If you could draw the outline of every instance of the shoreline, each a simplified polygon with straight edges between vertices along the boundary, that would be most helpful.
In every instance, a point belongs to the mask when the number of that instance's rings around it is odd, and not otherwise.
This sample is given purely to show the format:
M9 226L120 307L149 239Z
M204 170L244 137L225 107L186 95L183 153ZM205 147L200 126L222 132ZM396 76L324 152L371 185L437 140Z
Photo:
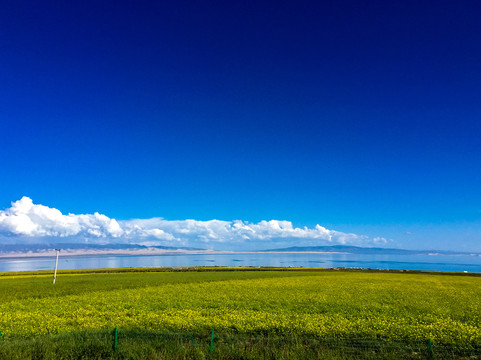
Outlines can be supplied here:
M329 268L299 267L241 266L175 266L173 267L137 267L115 268L98 268L76 269L64 269L59 271L58 275L107 274L166 272L243 272L258 271L262 272L269 271L281 271L289 272L293 271L302 272L335 272L358 273L380 273L403 274L436 275L458 276L481 277L481 273L471 272L422 270L392 269L360 268L353 268L337 267ZM25 271L0 272L0 278L22 276L53 276L53 270L29 270Z
M175 255L225 255L248 254L353 254L348 252L330 251L227 251L205 250L182 250L184 249L173 250L157 249L152 248L148 249L131 250L119 249L93 250L64 250L59 253L63 257L69 257L100 256L104 255L115 256L144 256ZM20 252L0 253L0 260L11 259L24 259L29 258L33 259L55 257L56 255L54 251L48 251L32 252Z
M318 254L371 255L377 255L382 256L386 255L393 256L402 256L406 255L411 256L437 256L441 257L445 256L468 257L481 257L481 254L473 253L460 253L448 254L437 252L430 252L414 254L405 254L359 253L344 251L239 251L217 250L204 250L166 249L149 248L145 249L106 249L102 250L96 249L69 249L61 250L60 255L63 257L67 257L71 258L75 257L116 256L160 256L164 255L168 256L177 255L238 255L249 254ZM33 259L52 258L56 256L55 250L46 250L45 251L11 252L0 252L0 261L6 260L25 259Z

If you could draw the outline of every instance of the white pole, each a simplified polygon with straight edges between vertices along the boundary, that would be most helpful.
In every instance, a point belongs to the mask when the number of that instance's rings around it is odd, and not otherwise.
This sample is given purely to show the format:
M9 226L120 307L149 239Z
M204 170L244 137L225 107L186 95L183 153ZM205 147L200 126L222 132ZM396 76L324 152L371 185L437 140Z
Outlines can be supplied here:
M54 274L53 283L54 285L56 281L57 270L58 266L58 258L60 249L55 249L56 251L56 261Z

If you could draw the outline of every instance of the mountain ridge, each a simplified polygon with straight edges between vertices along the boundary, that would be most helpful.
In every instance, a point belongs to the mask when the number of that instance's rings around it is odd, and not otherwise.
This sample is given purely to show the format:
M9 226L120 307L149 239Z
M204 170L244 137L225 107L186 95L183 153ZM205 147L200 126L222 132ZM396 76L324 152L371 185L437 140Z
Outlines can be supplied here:
M434 254L445 255L462 255L466 256L471 255L476 255L481 256L481 253L471 252L462 252L439 250L420 250L400 249L392 248L370 247L364 247L349 245L327 245L325 246L306 246L302 247L296 246L284 248L262 250L262 252L345 252L353 254L368 254L401 255L430 255Z

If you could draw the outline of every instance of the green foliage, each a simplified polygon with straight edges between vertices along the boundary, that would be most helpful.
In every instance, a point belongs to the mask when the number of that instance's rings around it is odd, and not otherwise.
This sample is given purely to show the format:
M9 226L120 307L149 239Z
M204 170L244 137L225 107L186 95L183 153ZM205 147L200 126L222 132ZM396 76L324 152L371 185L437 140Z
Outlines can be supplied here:
M10 338L0 344L0 360L23 359L140 359L261 359L298 360L321 359L327 360L340 359L420 359L424 360L429 358L429 349L426 341L388 341L380 339L323 339L307 335L290 334L286 335L264 333L254 334L247 334L228 332L216 333L212 353L210 349L210 338L209 331L190 333L182 333L159 331L131 330L119 330L119 340L117 352L113 351L112 344L114 340L113 331L99 330L95 331L80 331L58 335L42 335L26 338ZM481 359L481 348L471 347L458 348L454 347L447 348L434 344L435 359Z
M73 274L59 274L56 285L51 285L51 276L40 275L4 276L0 277L0 329L8 340L33 335L52 334L109 329L167 331L189 333L208 331L212 328L234 334L259 334L351 339L355 338L420 341L430 338L437 344L472 346L481 344L481 277L389 273L299 271L251 271L111 273Z

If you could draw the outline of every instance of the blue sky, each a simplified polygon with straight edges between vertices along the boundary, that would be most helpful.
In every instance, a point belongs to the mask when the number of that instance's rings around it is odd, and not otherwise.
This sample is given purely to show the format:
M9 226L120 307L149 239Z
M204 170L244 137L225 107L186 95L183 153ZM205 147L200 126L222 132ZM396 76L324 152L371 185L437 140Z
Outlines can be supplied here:
M479 24L480 3L476 1L366 2L216 2L63 2L29 2L5 1L0 12L0 166L0 209L7 209L24 196L66 214L103 214L117 220L161 218L172 220L240 220L254 224L274 219L291 221L294 227L314 229L317 224L340 232L386 238L392 247L481 250L481 109L479 98L481 91L481 28Z

